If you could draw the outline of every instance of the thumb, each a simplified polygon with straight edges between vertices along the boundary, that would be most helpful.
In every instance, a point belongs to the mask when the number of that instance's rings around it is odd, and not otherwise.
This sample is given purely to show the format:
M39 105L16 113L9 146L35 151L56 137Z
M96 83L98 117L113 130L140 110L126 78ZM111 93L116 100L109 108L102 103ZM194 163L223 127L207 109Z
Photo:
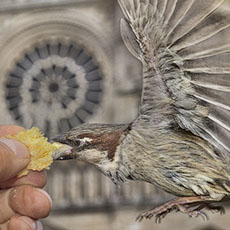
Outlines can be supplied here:
M3 138L0 138L0 182L6 181L7 180L17 175L22 169L26 167L30 160L29 152L26 146L20 142L15 140Z

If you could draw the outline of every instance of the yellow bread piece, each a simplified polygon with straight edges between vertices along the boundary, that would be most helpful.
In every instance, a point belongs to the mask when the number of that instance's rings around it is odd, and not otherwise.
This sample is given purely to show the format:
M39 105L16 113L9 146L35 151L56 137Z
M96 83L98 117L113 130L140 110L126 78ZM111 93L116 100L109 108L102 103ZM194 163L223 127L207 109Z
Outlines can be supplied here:
M20 131L18 134L14 135L9 135L4 138L7 138L14 139L21 142L26 145L29 150L31 156L31 160L27 167L22 171L18 174L18 178L28 174L29 170L40 171L44 169L49 169L49 166L52 164L53 160L53 156L56 150L63 147L63 145L58 143L52 143L54 144L49 143L47 138L42 135L44 134L40 133L40 132L38 128L34 127L32 129Z

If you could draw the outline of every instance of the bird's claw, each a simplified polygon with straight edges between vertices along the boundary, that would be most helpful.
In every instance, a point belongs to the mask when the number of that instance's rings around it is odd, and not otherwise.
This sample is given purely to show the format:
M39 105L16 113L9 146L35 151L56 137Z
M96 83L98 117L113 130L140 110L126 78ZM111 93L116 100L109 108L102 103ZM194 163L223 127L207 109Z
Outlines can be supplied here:
M141 222L144 218L147 219L151 219L154 215L155 217L155 222L157 223L161 223L161 220L169 213L174 210L179 211L186 214L190 217L201 217L204 221L208 220L208 217L206 213L200 210L199 211L199 207L195 209L191 209L190 207L186 207L186 205L173 204L175 205L167 207L167 205L162 205L141 214L135 220ZM223 208L221 206L221 210L219 207L212 207L212 210L215 211L221 212Z
M136 219L136 220L140 222L141 221L145 218L146 219L151 219L154 215L155 217L155 221L156 223L160 223L163 218L169 213L174 210L178 212L179 211L186 214L190 217L201 217L204 221L208 220L208 216L207 215L203 210L205 208L213 212L219 212L221 215L225 213L224 207L220 206L214 206L211 204L206 202L210 199L207 197L182 197L180 198L174 198L174 199L163 204L139 215Z
M205 221L207 221L209 219L206 213L202 211L198 211L194 210L195 211L191 211L187 213L189 216L190 217L199 217L199 216Z
M172 206L173 207L167 207L167 205L162 205L160 206L155 208L141 214L136 218L136 222L137 221L141 222L144 218L147 219L151 219L154 215L155 217L155 221L156 223L160 223L161 221L167 214L168 213L174 209L178 207L174 206L176 207Z
M202 203L202 205L199 205L194 208L194 206L189 206L185 204L186 205L177 205L178 209L178 211L182 211L181 212L186 214L190 217L200 217L205 221L209 219L206 213L200 210L205 207Z
M220 215L224 215L225 214L225 210L224 207L220 206L213 206L209 204L209 206L208 204L206 208L212 212L213 213L220 213Z

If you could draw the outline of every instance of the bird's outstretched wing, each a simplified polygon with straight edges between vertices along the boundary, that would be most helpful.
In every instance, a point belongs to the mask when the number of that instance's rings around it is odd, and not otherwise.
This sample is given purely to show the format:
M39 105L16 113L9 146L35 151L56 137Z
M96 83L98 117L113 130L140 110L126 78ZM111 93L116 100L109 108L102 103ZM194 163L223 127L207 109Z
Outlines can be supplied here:
M210 0L206 1L200 0L118 0L125 17L121 22L121 31L123 39L131 53L143 62L143 89L142 102L140 108L140 114L146 117L155 115L153 113L165 112L164 108L172 108L172 115L176 123L182 128L192 132L192 133L205 139L212 144L229 159L230 154L230 0Z

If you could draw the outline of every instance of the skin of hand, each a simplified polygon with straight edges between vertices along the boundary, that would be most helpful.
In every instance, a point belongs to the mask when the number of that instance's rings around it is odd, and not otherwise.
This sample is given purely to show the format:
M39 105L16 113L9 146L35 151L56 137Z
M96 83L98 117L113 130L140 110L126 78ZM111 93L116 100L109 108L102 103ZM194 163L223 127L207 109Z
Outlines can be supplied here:
M50 196L42 189L46 183L46 175L44 171L38 172L31 172L26 176L19 178L16 176L22 169L26 167L30 160L28 149L20 142L4 138L7 134L15 135L24 128L17 126L0 126L0 230L41 230L42 226L38 219L47 217L51 209L52 202Z

